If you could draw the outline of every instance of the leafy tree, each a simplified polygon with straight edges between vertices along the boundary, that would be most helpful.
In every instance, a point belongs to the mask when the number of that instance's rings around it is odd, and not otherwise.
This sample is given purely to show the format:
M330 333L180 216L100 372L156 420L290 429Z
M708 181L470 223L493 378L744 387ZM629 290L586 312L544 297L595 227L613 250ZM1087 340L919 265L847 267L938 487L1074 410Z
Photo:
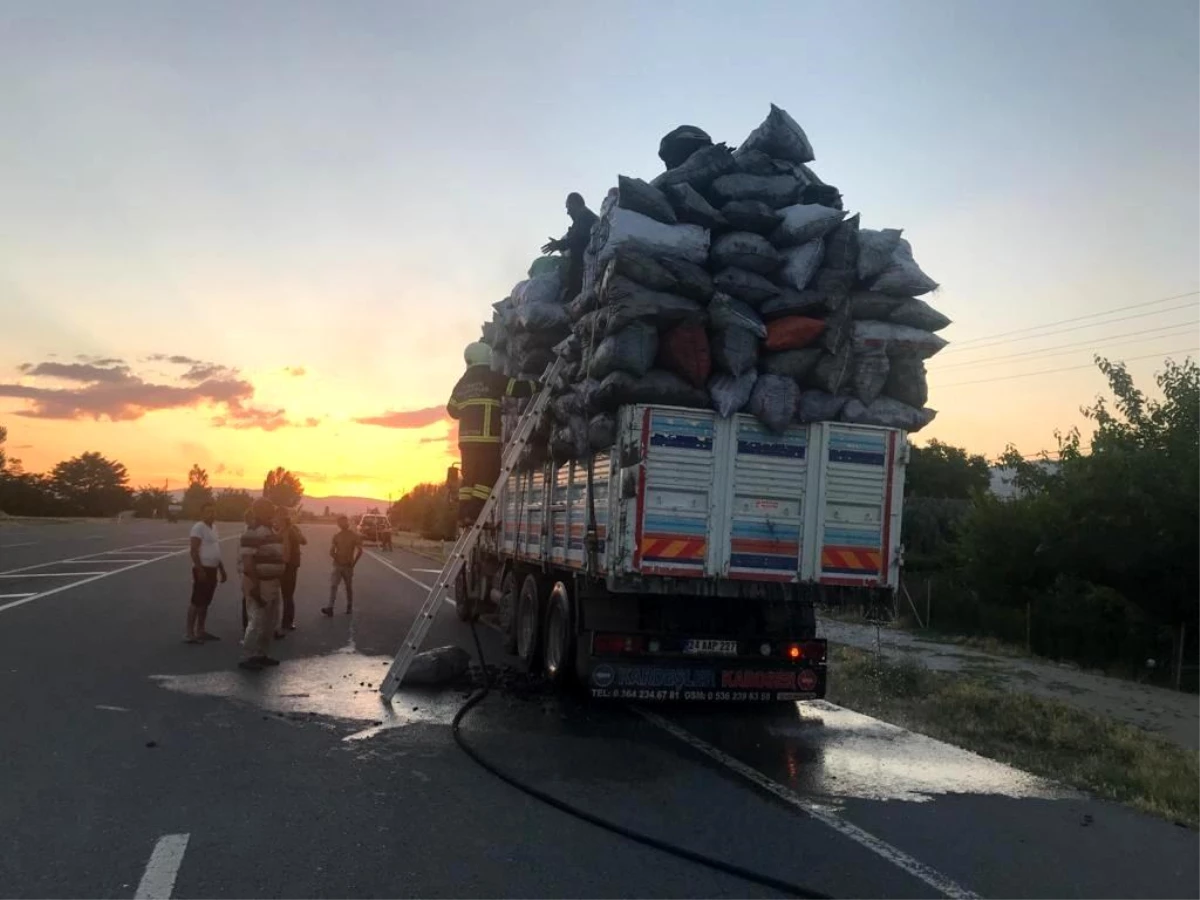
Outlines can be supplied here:
M145 486L138 489L137 495L133 498L133 508L138 518L166 518L168 508L171 502L171 494L164 489L150 486Z
M283 467L278 467L267 473L263 488L263 496L270 500L275 504L291 509L297 506L303 498L304 490L302 483L298 477Z
M127 508L131 500L131 490L127 487L128 477L124 464L110 460L95 452L86 452L79 456L56 465L51 475L52 489L69 513L83 516L104 517L111 516Z
M49 480L43 475L14 471L13 461L10 460L8 471L0 471L0 510L10 515L27 516L37 516L54 515L63 511L61 503L55 495Z
M4 445L7 439L7 430L5 426L0 426L0 472L4 472L7 468L7 462L6 451Z
M419 484L392 504L387 514L395 529L417 532L425 537L433 539L453 539L455 531L455 507L446 485L432 484Z
M990 480L989 465L983 456L969 453L964 449L932 439L925 447L912 447L905 478L905 497L969 500L975 492L987 490Z
M188 474L188 486L182 498L182 514L185 519L198 519L204 504L214 502L214 495L209 483L209 476L206 470L197 464L193 464Z
M247 490L233 489L224 489L215 496L215 511L217 519L224 522L239 522L243 520L253 501L252 495Z

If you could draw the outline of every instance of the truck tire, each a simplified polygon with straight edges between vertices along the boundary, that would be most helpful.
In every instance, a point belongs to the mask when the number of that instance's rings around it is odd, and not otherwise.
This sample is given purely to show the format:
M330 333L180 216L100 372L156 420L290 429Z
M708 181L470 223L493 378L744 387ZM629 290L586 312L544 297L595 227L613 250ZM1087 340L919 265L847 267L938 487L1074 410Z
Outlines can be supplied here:
M542 617L541 587L537 578L532 574L527 574L522 582L518 599L516 629L517 657L528 666L529 672L537 672L541 661L542 641Z
M516 573L510 568L505 574L501 584L501 591L502 595L497 612L497 622L503 637L503 645L505 653L509 655L516 655L517 649L517 610L519 603L519 590L520 586Z
M473 606L468 595L467 584L467 568L465 564L460 570L456 578L454 588L454 595L456 615L459 621L466 622L471 620L473 613Z
M575 673L574 618L569 589L564 582L556 581L551 590L546 605L545 625L543 631L543 670L548 681L558 688L565 688L573 682Z

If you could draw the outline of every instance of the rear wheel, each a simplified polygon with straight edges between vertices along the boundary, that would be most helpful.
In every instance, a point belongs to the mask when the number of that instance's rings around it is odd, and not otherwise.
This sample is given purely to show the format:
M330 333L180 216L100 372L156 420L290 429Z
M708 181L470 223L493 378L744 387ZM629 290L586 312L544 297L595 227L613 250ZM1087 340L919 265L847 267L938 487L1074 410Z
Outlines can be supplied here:
M517 655L527 666L531 672L536 670L540 660L542 644L541 635L541 611L540 592L538 579L530 573L523 580L518 600L516 647Z
M573 617L569 590L566 584L560 581L554 584L548 599L543 644L544 671L548 680L557 687L564 687L573 680L575 659Z
M517 614L519 603L519 582L515 572L509 570L505 575L501 584L501 598L497 612L498 625L503 636L505 652L509 655L515 655L517 651Z

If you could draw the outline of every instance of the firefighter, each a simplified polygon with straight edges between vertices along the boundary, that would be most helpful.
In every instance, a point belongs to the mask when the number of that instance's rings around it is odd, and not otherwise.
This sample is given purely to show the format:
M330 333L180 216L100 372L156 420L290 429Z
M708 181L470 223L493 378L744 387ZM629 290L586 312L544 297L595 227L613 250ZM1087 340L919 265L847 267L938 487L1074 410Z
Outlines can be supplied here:
M487 344L476 342L467 346L464 354L467 370L455 386L447 407L448 414L459 422L459 447L462 465L458 494L458 520L461 525L469 526L476 521L500 473L502 455L501 432L501 400L506 397L525 398L533 396L539 386L533 381L506 377L491 370L491 349Z

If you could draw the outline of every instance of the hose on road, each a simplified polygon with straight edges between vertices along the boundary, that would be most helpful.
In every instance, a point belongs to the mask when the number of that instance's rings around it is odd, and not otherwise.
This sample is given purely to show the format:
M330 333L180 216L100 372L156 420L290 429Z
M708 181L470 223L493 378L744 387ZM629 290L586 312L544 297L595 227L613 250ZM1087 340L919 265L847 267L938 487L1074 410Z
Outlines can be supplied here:
M759 873L653 837L602 818L545 792L522 781L495 765L467 743L459 729L467 714L491 693L491 682L474 620L470 624L484 683L483 687L474 692L459 709L452 720L452 734L459 748L478 765L505 783L542 802L567 814L635 842L729 875L776 890L787 895L815 900L828 900L828 896L800 885Z

